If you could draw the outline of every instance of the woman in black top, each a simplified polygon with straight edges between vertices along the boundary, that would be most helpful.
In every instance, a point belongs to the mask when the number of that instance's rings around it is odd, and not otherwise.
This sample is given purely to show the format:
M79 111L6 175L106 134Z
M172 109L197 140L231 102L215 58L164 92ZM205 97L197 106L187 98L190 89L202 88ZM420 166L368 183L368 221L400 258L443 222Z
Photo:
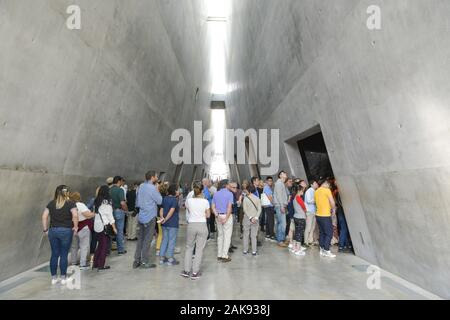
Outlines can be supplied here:
M75 203L68 200L68 186L62 185L56 188L54 200L50 201L47 206L42 215L42 219L43 231L49 238L51 249L50 269L52 277L52 284L56 284L58 281L57 274L58 260L60 264L61 284L66 284L66 278L68 263L68 255L71 245L73 236L78 230L78 211ZM50 216L50 227L48 227L48 219Z

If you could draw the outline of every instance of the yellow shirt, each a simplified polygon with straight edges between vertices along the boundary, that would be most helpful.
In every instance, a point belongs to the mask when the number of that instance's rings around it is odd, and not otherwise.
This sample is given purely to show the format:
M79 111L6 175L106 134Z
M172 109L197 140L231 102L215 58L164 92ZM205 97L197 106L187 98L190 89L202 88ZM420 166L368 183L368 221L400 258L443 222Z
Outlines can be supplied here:
M329 197L333 197L330 189L321 187L320 188L316 190L315 195L314 195L317 208L317 210L316 215L322 217L327 217L331 216L331 206L329 201Z

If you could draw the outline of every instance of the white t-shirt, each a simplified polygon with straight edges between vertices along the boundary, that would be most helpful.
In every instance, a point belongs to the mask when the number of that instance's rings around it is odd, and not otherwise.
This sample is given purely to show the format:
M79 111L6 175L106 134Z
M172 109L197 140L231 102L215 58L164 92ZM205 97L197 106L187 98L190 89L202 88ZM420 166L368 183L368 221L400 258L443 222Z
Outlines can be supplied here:
M187 217L188 223L202 222L206 223L206 218L205 211L210 208L209 202L205 199L201 198L191 198L186 201L186 206L188 210L188 214Z
M78 211L78 218L79 222L83 221L87 219L82 213L90 211L84 203L78 202L76 204Z
M186 203L187 201L188 200L194 197L194 191L192 191L194 190L190 191L186 197Z
M102 204L99 209L99 213L95 215L94 226L94 230L99 233L103 231L104 230L104 226L115 223L115 221L113 215L113 209L111 205L109 204ZM101 215L101 219L100 217L99 215ZM103 219L103 223L102 225L102 221Z

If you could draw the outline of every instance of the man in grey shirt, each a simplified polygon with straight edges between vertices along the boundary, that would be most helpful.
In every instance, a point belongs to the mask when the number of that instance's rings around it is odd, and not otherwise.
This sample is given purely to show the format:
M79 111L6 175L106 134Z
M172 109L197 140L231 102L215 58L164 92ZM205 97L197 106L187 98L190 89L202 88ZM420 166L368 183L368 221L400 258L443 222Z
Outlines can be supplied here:
M287 208L289 197L285 185L287 179L287 175L285 171L280 171L277 182L275 183L273 195L273 204L275 208L276 218L276 227L275 225L276 233L276 237L279 247L287 247L287 244L285 244L286 232L286 220Z

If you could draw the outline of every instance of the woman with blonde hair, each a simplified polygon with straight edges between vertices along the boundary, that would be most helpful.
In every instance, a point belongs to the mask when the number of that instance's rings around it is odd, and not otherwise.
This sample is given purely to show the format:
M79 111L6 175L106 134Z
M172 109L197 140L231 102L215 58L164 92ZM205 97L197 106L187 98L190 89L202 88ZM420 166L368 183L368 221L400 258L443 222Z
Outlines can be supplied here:
M65 285L67 280L66 278L68 265L68 254L71 247L72 240L74 232L76 234L78 230L78 211L75 203L68 199L68 187L64 185L61 185L56 188L54 199L48 203L42 215L42 221L43 231L48 237L50 242L51 250L50 268L52 279L51 284L56 284L59 280L57 276L58 263L59 261L61 280L61 284ZM50 216L50 225L48 222Z

